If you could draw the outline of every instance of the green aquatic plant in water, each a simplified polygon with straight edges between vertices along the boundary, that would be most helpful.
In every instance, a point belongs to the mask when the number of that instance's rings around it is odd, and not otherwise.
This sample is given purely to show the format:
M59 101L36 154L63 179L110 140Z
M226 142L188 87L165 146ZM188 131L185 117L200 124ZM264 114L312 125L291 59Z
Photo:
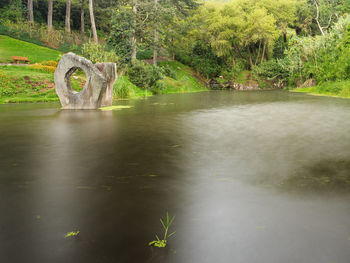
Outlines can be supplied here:
M78 236L80 232L81 231L73 231L66 233L65 238Z
M132 108L132 106L126 105L118 105L114 106L110 106L98 108L101 110L104 111L119 110L122 109L127 109Z
M176 233L176 231L172 232L173 233L168 234L170 226L175 218L175 216L170 219L167 211L166 216L166 220L165 224L161 217L160 220L160 221L164 230L164 236L162 240L156 235L155 236L157 240L152 241L147 245L152 246L153 246L161 248L166 247L167 243L167 239L172 236Z

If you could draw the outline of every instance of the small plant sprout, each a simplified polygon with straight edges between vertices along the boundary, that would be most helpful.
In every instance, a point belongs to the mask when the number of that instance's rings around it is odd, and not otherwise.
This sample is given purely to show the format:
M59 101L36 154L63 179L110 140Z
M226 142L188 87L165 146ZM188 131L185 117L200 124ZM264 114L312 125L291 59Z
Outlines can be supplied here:
M78 236L80 232L81 231L72 231L67 233L66 232L65 238L74 237Z
M155 236L157 240L156 240L149 242L149 246L153 246L161 248L166 247L167 243L167 239L172 236L176 233L176 231L172 232L173 233L168 234L170 226L175 218L175 216L170 219L167 211L166 216L166 220L165 224L161 217L160 220L160 221L164 230L164 236L162 240L156 235Z

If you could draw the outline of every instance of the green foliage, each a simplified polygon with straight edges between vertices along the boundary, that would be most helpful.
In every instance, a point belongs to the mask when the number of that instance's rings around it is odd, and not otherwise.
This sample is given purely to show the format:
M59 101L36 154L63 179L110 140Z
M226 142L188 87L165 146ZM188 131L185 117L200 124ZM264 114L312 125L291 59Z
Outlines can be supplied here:
M160 67L161 71L164 76L167 76L171 78L176 80L177 79L177 75L175 70L171 67L170 67L169 63L160 63Z
M316 95L320 95L333 96L339 97L350 98L350 81L348 80L344 80L342 81L335 81L325 82L316 86L316 87L303 88L299 88L294 90L296 92L304 92Z
M107 48L105 44L97 44L93 42L89 42L82 45L82 53L83 55L94 63L113 62L117 62L118 58L116 54L112 51L107 51Z
M149 49L145 49L143 50L138 50L137 53L137 59L139 60L152 59L153 55L153 50Z
M170 227L175 218L175 216L171 218L169 216L167 211L166 216L166 218L165 223L161 217L160 220L164 233L163 239L161 241L157 235L155 235L157 240L152 241L147 245L151 246L154 246L159 248L163 248L166 247L167 243L167 239L172 236L176 233L176 231L172 232L173 233L168 234Z
M52 29L49 33L45 24L35 24L34 26L27 22L22 21L14 22L7 20L0 24L0 35L5 35L21 40L31 43L46 47L52 48L64 52L79 52L81 47L82 42L88 41L88 38L76 32L71 32L70 34L66 34L64 30L60 30Z
M121 64L127 64L131 62L132 44L132 34L135 29L135 19L131 9L127 7L119 6L121 7L117 9L113 12L112 21L112 29L110 33L107 41L109 45L114 48L115 53L119 56Z
M11 66L0 66L0 103L11 102L34 101L57 101L58 99L57 95L56 95L53 83L53 74L39 71L28 66L19 67Z
M0 12L1 16L0 19L0 23L9 20L13 22L18 22L22 20L23 19L23 15L25 10L21 0L14 0L10 2L9 5L0 8Z
M259 65L253 67L252 70L252 74L254 78L259 79L257 78L262 78L268 80L274 80L278 79L283 81L287 79L289 75L289 72L284 69L277 60L273 59L272 60L266 61Z
M113 96L116 98L121 99L136 97L141 96L146 96L145 90L143 90L139 88L132 83L130 81L128 77L129 76L118 76L117 80L114 86L113 92Z
M128 75L131 82L135 85L140 88L147 89L151 89L151 88L156 86L156 82L164 77L161 71L161 69L152 65L147 64L143 62L137 62L128 68Z
M191 49L188 55L190 62L186 65L191 65L195 70L203 75L207 78L211 78L219 76L222 70L222 67L224 63L223 60L216 56L213 52L211 47L202 41L198 40L192 44Z
M348 35L345 31L350 21L350 15L345 18L341 17L337 23L324 35L304 37L296 37L289 43L289 47L286 51L284 60L279 61L284 70L289 72L289 79L296 84L301 83L307 79L312 78L316 79L320 83L330 81L340 80L349 78L350 74L350 61L349 57L350 51L344 39Z
M225 79L232 80L236 79L239 75L245 68L244 62L240 59L239 58L231 68L228 68L222 71L221 73L224 78Z

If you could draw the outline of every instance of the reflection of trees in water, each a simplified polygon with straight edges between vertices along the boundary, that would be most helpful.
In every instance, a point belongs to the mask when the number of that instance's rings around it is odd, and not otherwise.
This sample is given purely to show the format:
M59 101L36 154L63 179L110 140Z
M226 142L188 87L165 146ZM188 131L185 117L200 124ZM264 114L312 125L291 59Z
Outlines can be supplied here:
M337 193L344 192L350 193L350 160L323 160L302 168L295 171L295 173L284 180L281 184L282 187L287 190L291 190L319 192L333 192Z

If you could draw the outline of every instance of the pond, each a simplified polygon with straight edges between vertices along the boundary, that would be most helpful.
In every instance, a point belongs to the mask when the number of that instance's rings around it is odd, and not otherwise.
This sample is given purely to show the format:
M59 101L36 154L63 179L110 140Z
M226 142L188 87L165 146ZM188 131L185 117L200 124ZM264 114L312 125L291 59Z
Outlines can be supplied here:
M350 254L350 100L310 96L280 91L246 92L213 91L199 93L162 95L140 100L118 101L119 105L132 106L110 111L62 111L57 103L0 105L0 262L80 262L84 263L109 262L192 262L279 263L283 262L314 263L349 263ZM166 212L175 217L171 230L177 233L169 238L167 247L163 249L148 247L148 243L161 233L160 217L164 218ZM78 236L65 238L65 234L72 231L80 231Z

